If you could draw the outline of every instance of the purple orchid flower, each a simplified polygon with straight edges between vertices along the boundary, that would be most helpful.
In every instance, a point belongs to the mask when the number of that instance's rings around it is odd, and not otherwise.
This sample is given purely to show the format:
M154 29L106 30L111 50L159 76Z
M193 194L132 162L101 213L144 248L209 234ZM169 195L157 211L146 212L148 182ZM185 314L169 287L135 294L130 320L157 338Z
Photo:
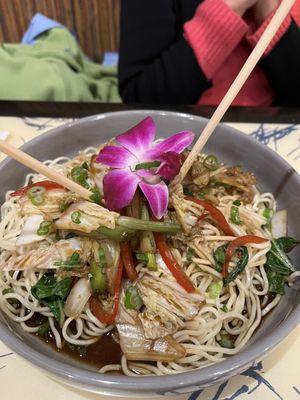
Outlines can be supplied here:
M189 131L185 131L175 134L164 140L158 143L154 143L156 127L152 117L147 117L135 126L124 133L116 137L118 146L105 146L100 152L96 159L100 163L108 166L112 169L105 176L103 181L104 199L109 210L119 210L126 206L131 202L136 191L139 186L149 203L151 209L156 218L160 219L166 211L168 204L168 187L162 179L169 180L173 179L179 172L180 168L180 153L191 144L194 138L194 134Z

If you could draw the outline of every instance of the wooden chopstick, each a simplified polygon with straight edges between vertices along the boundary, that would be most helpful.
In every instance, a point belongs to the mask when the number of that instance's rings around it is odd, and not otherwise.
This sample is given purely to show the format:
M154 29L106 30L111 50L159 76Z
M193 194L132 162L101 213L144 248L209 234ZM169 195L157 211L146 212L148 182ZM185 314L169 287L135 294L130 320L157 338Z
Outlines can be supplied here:
M89 199L92 194L91 192L78 184L52 169L42 163L24 152L23 151L0 139L0 150L17 161L36 172L40 173L49 179L56 182L66 188L75 193L79 196L85 199Z
M173 184L180 183L184 178L198 155L202 150L234 99L239 92L266 49L295 2L295 0L283 0L257 44L253 50L239 73L227 92L219 105L203 130L200 136L182 166L179 175L174 180Z

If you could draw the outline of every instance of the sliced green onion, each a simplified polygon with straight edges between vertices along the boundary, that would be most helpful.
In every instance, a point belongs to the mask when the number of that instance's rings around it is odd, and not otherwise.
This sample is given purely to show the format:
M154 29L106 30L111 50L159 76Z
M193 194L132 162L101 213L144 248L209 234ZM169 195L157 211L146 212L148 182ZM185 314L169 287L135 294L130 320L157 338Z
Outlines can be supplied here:
M91 276L90 281L91 287L93 292L97 292L99 294L104 294L106 291L106 275L104 270L101 266L99 262L98 264L95 260L93 260L90 265L90 270Z
M33 186L32 188L28 189L26 193L27 197L31 198L36 196L45 194L46 190L43 186Z
M42 195L37 195L34 197L30 197L30 200L33 205L38 206L43 205L45 202L45 197Z
M209 155L204 159L203 164L205 167L206 168L212 171L216 170L219 166L219 163L217 157L213 155Z
M93 202L97 204L100 204L101 202L101 197L99 189L99 188L95 185L90 189L93 194L90 196L90 200Z
M222 291L223 285L222 281L219 281L221 282L211 284L208 289L209 296L211 299L215 299L219 297Z
M231 338L229 334L225 333L223 333L222 335L221 333L221 338L219 342L220 345L225 348L234 348L234 342L232 338Z
M81 212L79 211L74 211L71 215L71 219L73 223L78 224L82 223L81 222L80 218L81 216Z
M193 248L189 247L187 251L187 256L186 254L187 261L191 262L192 260L192 258L196 256L196 252Z
M268 221L272 218L274 213L272 209L270 208L265 208L263 212L263 217L265 217Z
M125 305L126 309L130 309L139 310L143 303L138 290L136 287L131 285L125 290Z
M235 200L234 202L233 200L233 205L238 206L242 205L241 204L241 201L239 200Z
M106 267L107 265L107 263L104 249L102 248L100 248L98 252L99 260L99 264L100 262L101 267Z
M239 225L241 224L240 216L239 215L239 211L238 207L234 205L234 206L231 207L230 215L230 219L234 224Z
M221 282L211 284L208 289L208 293L210 298L213 299L215 299L219 297L222 291L223 285L222 281L219 281Z
M155 254L151 253L147 253L147 259L148 257L147 266L148 270L153 271L157 271L157 266Z
M136 164L135 169L136 170L145 169L149 170L147 169L155 168L159 166L160 166L161 162L159 161L150 161L152 162L147 162Z
M86 169L81 166L76 166L72 168L71 172L71 176L74 181L78 183L81 183L85 181L88 177L88 173Z
M266 230L267 228L270 232L272 227L271 225L271 221L274 214L273 210L270 208L265 208L263 212L263 216L266 220L266 225L265 223Z
M196 197L200 199L204 199L206 194L208 193L208 190L206 189L202 189L201 191L196 194Z
M61 202L59 206L60 213L61 211L62 213L66 211L68 209L69 205L69 203L63 202Z
M224 312L228 312L228 309L226 304L222 305L222 307L220 309Z
M136 253L135 256L136 254L136 259L141 262L147 263L148 261L148 255L144 253Z
M50 221L42 221L36 233L38 234L36 235L43 236L48 235L50 232L50 228L52 224L52 222Z
M213 252L213 256L215 263L215 268L218 272L222 272L222 267L225 262L225 255L226 249L228 246L228 244L225 244L220 246Z

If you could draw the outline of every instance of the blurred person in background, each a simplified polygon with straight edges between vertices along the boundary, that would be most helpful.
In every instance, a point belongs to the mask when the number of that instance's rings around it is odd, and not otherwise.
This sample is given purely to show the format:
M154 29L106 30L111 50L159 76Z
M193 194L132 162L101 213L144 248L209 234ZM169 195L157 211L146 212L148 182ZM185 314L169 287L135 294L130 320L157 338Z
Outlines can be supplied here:
M278 0L122 0L121 9L121 30L119 76L119 90L124 101L128 103L198 104L218 105L261 36L281 1ZM294 7L283 23L257 66L234 101L232 105L253 106L300 106L300 0L296 0Z

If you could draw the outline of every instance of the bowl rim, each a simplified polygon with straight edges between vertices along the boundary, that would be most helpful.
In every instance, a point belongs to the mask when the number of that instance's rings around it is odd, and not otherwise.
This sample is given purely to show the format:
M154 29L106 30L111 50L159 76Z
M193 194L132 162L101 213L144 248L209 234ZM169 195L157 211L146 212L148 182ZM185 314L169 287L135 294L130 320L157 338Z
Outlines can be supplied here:
M118 390L136 392L144 391L149 393L170 391L191 386L196 387L202 383L213 382L217 380L225 379L228 375L245 369L256 360L260 359L286 337L298 324L300 320L300 303L286 316L284 321L274 330L253 346L249 347L219 363L197 369L171 375L155 376L143 376L137 377L100 374L96 371L82 370L81 366L76 367L58 360L53 360L36 350L25 342L17 335L12 335L10 328L0 320L0 337L5 345L34 365L55 376L59 377L65 381L82 384L88 387ZM199 116L181 112L145 109L126 110L93 115L68 122L52 129L27 142L21 148L26 150L54 133L58 133L63 129L83 125L87 122L92 122L128 114L140 116L149 115L154 116L159 115L167 117L179 117L204 122L209 120ZM226 127L222 123L223 127L228 129L235 135L245 138L256 146L264 146L265 150L277 164L282 165L285 169L296 172L300 187L300 176L291 165L273 150L247 135L230 126ZM12 160L7 156L0 164L0 172Z

